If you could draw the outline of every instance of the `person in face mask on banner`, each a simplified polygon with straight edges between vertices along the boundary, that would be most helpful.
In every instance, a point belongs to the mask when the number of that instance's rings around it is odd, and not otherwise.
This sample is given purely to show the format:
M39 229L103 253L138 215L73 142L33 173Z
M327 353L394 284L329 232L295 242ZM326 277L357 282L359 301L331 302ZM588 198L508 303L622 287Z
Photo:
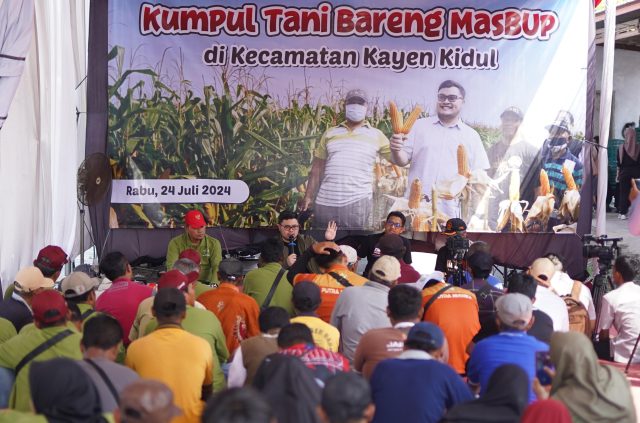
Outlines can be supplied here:
M311 171L309 176L305 195L299 204L300 211L312 210L314 215L313 226L323 228L331 221L335 221L341 229L355 229L370 228L372 224L371 218L373 191L373 171L378 155L390 160L389 141L381 131L371 125L365 120L368 109L368 94L360 89L353 89L345 95L345 111L346 121L327 130L323 135L315 151Z
M561 111L554 122L545 128L549 131L549 137L545 142L543 148L543 162L542 167L548 174L550 185L554 187L554 192L556 199L556 205L559 205L567 186L562 171L563 166L568 168L572 173L573 177L579 191L583 182L583 165L579 159L570 150L572 126L573 119L570 113Z

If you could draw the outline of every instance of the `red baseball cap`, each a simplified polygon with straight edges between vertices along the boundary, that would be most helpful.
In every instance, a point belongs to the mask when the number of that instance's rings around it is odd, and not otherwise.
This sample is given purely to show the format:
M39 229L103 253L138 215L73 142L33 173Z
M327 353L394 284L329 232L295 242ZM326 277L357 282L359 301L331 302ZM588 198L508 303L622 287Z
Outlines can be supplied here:
M185 214L185 224L190 227L197 229L206 226L206 221L202 213L198 210L191 210Z
M197 265L199 266L201 261L201 257L198 251L194 249L186 249L179 254L179 259L188 259L192 261Z
M188 277L175 268L164 273L160 278L157 283L159 289L172 288L176 288L185 291L191 282Z
M46 290L37 294L32 298L31 303L34 319L40 323L49 324L57 322L61 320L67 316L68 310L65 300L61 293L55 290Z
M39 251L37 258L33 261L33 265L48 273L54 273L60 270L64 264L68 262L67 254L59 246L49 245Z

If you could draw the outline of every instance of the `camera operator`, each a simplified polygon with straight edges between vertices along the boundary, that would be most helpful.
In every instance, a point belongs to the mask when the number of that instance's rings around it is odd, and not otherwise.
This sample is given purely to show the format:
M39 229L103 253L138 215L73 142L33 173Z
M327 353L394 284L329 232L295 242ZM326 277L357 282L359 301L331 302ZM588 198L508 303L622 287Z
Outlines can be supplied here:
M435 270L443 272L447 275L447 280L452 276L454 276L453 284L459 286L465 282L462 266L462 261L470 246L470 242L466 237L466 233L467 225L461 218L452 218L447 221L443 234L447 236L446 244L437 251ZM456 281L455 275L460 275L460 280Z

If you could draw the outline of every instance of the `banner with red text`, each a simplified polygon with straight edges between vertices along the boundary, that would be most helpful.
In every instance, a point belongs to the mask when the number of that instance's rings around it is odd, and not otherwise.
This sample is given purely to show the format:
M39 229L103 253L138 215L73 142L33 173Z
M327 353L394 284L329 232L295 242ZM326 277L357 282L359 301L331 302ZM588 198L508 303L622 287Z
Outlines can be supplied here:
M407 231L439 231L450 217L463 217L471 231L541 232L573 230L579 215L580 189L588 176L583 170L590 151L584 143L589 9L589 2L490 0L481 3L467 0L386 2L344 1L225 2L109 0L109 119L108 150L114 176L111 203L112 227L180 227L186 209L201 208L210 224L232 227L262 227L274 225L281 210L298 210L309 227L322 227L334 219L341 229L380 230L389 211L400 211L407 216Z

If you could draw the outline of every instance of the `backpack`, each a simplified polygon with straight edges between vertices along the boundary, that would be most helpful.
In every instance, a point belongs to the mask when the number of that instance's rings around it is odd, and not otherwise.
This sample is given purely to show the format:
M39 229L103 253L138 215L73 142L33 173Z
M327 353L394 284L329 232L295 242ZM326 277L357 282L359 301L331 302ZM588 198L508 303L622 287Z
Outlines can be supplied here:
M570 331L580 332L583 333L589 337L591 337L589 326L589 318L587 310L583 304L579 300L579 292L582 287L582 283L578 281L574 281L570 295L562 297L566 305L569 317Z

